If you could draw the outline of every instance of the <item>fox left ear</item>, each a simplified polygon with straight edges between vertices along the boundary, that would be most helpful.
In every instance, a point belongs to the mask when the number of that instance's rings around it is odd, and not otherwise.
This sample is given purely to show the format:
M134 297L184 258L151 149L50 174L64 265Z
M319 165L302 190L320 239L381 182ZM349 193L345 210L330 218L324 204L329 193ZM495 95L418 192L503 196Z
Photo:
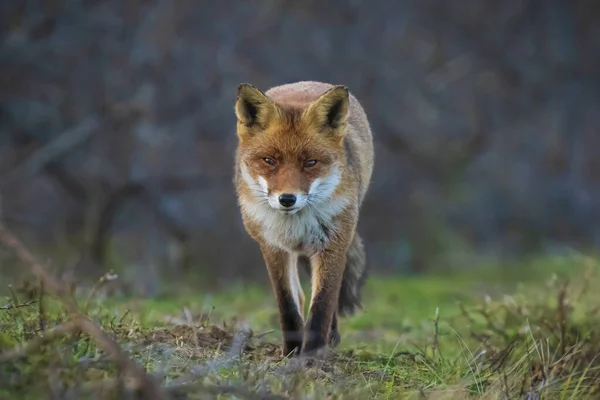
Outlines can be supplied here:
M348 115L349 105L349 91L347 87L342 85L338 85L330 89L324 93L316 100L311 104L305 112L305 117L311 123L316 124L320 128L335 135L344 132L344 129Z

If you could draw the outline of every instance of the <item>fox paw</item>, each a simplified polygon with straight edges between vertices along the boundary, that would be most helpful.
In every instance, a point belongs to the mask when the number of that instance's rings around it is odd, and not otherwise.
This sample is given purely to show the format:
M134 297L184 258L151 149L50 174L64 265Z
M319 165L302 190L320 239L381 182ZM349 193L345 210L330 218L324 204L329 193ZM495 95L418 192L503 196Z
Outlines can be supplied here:
M282 356L285 358L291 358L296 357L300 355L301 351L302 344L300 343L285 343L283 347L283 352Z
M337 347L340 343L341 341L341 337L338 330L337 329L335 330L331 330L329 334L329 345L333 348Z

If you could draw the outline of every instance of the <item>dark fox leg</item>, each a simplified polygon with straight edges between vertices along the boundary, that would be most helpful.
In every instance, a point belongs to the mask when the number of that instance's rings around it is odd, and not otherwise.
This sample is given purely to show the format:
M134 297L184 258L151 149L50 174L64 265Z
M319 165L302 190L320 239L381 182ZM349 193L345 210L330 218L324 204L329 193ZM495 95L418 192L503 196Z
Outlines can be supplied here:
M329 336L329 345L332 347L337 347L341 341L340 334L338 328L338 312L336 311L333 316L332 320L331 329ZM311 260L306 257L302 255L299 259L299 265L301 264L305 270L310 277L312 275L310 261Z
M283 251L265 246L262 251L278 306L281 326L284 340L283 351L284 356L300 354L302 348L303 332L303 322L302 313L299 303L303 301L295 287L292 287L292 279L297 272L296 267L297 259L291 259L292 256Z
M312 296L308 319L306 324L302 352L304 354L311 354L325 347L329 342L336 312L346 258L346 253L339 251L330 251L319 253L311 258L312 270ZM337 320L335 325L337 329Z

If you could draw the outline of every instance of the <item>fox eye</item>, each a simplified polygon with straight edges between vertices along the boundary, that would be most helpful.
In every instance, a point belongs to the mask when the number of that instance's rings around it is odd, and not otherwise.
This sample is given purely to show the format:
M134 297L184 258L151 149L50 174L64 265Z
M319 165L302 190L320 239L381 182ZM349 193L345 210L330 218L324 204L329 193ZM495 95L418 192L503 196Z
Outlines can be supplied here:
M305 168L310 168L316 165L317 164L317 160L309 160L305 162L304 165Z
M267 164L272 166L275 165L275 161L273 159L269 158L263 158L263 161Z

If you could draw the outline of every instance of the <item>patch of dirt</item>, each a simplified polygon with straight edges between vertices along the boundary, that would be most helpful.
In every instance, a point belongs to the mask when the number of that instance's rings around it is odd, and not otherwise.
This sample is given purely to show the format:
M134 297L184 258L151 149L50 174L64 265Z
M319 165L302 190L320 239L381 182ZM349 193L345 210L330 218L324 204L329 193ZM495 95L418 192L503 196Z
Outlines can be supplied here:
M215 325L210 325L202 327L195 327L182 324L178 324L168 328L161 328L153 330L146 334L144 338L143 344L148 345L154 343L161 343L171 345L183 345L194 346L207 349L214 349L219 348L226 351L231 348L236 336L236 332L232 329L225 329ZM252 331L247 336L243 346L243 352L249 355L250 360L257 360L267 358L274 358L278 359L282 358L280 344L259 341L253 338Z
M282 353L282 349L279 344L271 343L261 343L256 345L252 344L247 345L245 350L250 351L249 360L252 361L258 361L267 358L279 360L283 358Z
M149 344L154 342L179 344L196 345L202 347L208 347L212 348L220 345L222 349L231 346L234 334L225 330L215 325L210 325L206 327L201 327L197 328L187 325L176 325L170 328L161 328L153 330L146 335L144 343Z

